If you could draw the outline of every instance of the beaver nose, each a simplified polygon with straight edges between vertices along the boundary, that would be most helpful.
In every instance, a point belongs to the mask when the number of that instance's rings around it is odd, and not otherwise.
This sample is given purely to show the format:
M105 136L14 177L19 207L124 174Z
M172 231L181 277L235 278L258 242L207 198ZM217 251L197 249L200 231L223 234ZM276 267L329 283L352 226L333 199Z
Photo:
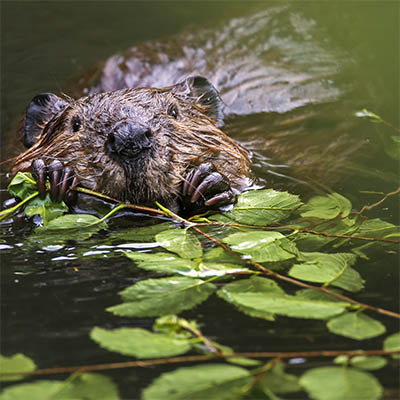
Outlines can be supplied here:
M141 125L126 123L115 126L114 129L108 134L107 143L107 149L111 154L123 157L132 158L136 156L144 150L150 148L153 142L152 137L152 133L150 129Z

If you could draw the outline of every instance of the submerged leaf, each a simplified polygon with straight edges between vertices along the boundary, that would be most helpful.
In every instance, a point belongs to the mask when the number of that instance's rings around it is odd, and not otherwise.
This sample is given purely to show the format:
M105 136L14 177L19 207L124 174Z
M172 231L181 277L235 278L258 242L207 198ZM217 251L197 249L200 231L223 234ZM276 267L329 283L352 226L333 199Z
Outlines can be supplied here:
M238 196L237 202L233 210L228 212L223 216L242 224L260 226L274 224L289 216L293 211L299 207L302 203L297 195L290 194L286 192L279 192L272 189L268 189L264 190L255 190L246 192Z
M334 362L337 364L343 364L345 365L349 363L353 366L360 369L371 370L377 370L382 368L387 365L387 361L384 357L378 356L365 356L363 355L351 357L343 355L335 358Z
M203 252L202 247L199 241L193 232L186 229L171 229L158 233L155 237L156 241L164 248L177 254L183 258L192 259L201 257Z
M270 391L277 394L281 394L297 392L302 390L299 384L298 379L295 375L288 374L284 372L285 366L283 362L278 362L266 373L260 383L261 387L266 394Z
M298 256L298 251L295 245L281 233L273 231L250 231L231 234L222 241L228 243L233 250L239 253L247 255L251 257L252 261L257 262L274 262L283 261L295 258Z
M361 340L381 335L386 331L385 326L380 322L360 312L354 312L352 313L346 313L330 320L327 324L328 329L332 332L336 334L352 338L352 339Z
M148 387L142 392L142 400L166 399L171 400L181 400L194 399L203 400L231 400L239 398L245 393L246 389L254 380L250 373L245 369L236 366L220 364L210 364L191 367L186 367L177 369L171 372L165 373L159 377Z
M399 332L389 336L384 340L383 349L387 351L392 351L397 350L395 351L400 351L400 332ZM400 358L400 354L395 354L391 357L399 359Z
M332 219L340 215L343 217L347 217L349 214L352 208L351 202L346 198L337 193L333 193L325 196L316 196L310 199L305 205L301 207L300 211L300 215L305 218L309 218L311 217L323 219Z
M0 400L56 400L96 400L100 399L109 400L120 400L118 390L112 380L106 376L95 373L83 373L75 376L64 381L56 381L42 380L31 383L20 384L7 387L0 395Z
M359 273L350 267L355 263L356 257L354 254L348 253L343 253L329 254L314 252L307 253L303 252L301 255L305 262L294 265L289 271L289 275L297 279L313 282L328 283L346 290L354 292L361 290L363 287L363 281Z
M127 288L120 293L126 303L110 307L106 310L120 316L143 317L157 316L171 314L177 314L184 310L190 309L206 300L216 289L215 285L203 281L198 279L193 279L185 277L150 279L139 282Z
M0 355L0 370L2 374L18 372L30 372L35 370L36 366L32 359L20 353L19 353L9 357L7 357ZM14 381L22 379L26 376L24 375L11 375L9 376L0 376L0 381Z
M377 400L381 398L383 390L377 379L369 373L350 368L336 367L322 367L312 369L305 372L300 379L300 384L308 393L312 399L319 400L357 400L361 399L366 400Z
M124 355L133 356L140 358L159 358L182 354L190 350L191 346L188 339L178 339L170 335L159 333L153 333L141 328L122 328L110 330L103 329L98 327L94 327L90 334L91 339L95 341L102 347L108 350L116 352Z

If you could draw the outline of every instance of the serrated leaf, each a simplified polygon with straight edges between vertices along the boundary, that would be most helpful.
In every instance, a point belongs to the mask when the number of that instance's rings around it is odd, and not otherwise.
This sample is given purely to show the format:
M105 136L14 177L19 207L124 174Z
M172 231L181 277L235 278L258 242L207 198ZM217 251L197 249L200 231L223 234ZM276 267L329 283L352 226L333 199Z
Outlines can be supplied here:
M255 190L244 193L238 196L236 205L233 210L223 214L228 218L242 224L260 226L274 224L289 216L295 209L299 207L302 203L297 195L290 194L286 192L279 192L272 189L268 189L264 190Z
M43 380L32 383L19 384L8 387L0 394L0 400L56 400L96 400L100 399L109 400L119 400L119 396L117 388L110 378L100 374L90 373L84 373L75 376L74 379L70 379L65 381L51 381Z
M161 273L170 274L190 273L190 271L196 267L196 263L194 261L182 258L171 253L159 252L161 253L142 253L132 252L130 253L124 253L127 257L135 261L137 267L146 270L153 271Z
M328 283L346 290L354 292L361 290L363 287L363 281L359 273L350 267L356 260L356 255L349 253L343 253L329 254L314 252L307 253L303 252L300 256L306 261L295 265L289 270L289 275L297 279L313 282Z
M217 295L226 301L234 305L242 312L253 317L274 321L275 320L274 315L267 310L262 310L256 309L250 306L245 306L235 301L231 294L249 293L248 292L263 294L264 293L270 293L279 295L284 294L284 291L280 288L276 282L270 279L254 276L248 279L244 279L224 285L217 293Z
M120 293L124 299L125 303L108 308L107 310L119 316L144 317L157 316L171 314L177 314L184 310L190 309L206 300L216 289L215 285L203 281L198 279L193 279L185 277L150 279L139 282L129 287Z
M158 233L155 237L156 241L164 248L179 255L179 256L183 258L192 259L201 257L203 252L201 244L193 232L192 232L187 229L171 229Z
M141 328L122 328L110 330L94 327L90 334L91 339L98 343L102 347L108 350L122 354L139 358L159 358L182 354L190 350L192 346L187 339L178 339L170 335L159 333L153 333Z
M305 218L309 218L311 217L323 219L332 219L340 215L343 217L347 217L349 214L352 208L351 202L346 198L337 193L333 193L325 196L316 196L310 199L305 205L301 207L300 211L300 215Z
M386 331L385 326L380 322L360 312L354 313L346 313L330 320L327 324L328 329L332 332L336 334L352 338L358 340L362 340L381 335Z
M288 295L273 281L266 278L254 277L244 281L243 286L238 285L238 287L232 286L242 281L236 282L226 285L218 291L218 295L236 306L242 311L254 316L248 310L265 313L282 315L290 317L302 318L325 319L342 313L349 304L344 302L309 299L301 290L297 296ZM252 288L252 280L258 284L258 288ZM259 285L263 280L270 281L265 284Z
M52 202L48 193L43 201L38 197L30 201L25 209L25 213L27 216L40 215L42 218L44 225L47 225L49 221L61 216L66 212L68 212L68 208L64 202L56 203Z
M302 390L298 382L298 378L294 375L288 374L284 372L285 365L280 361L269 370L265 374L260 383L261 389L267 394L269 390L277 394L281 394L297 392Z
M189 399L196 400L233 400L241 397L246 387L252 383L254 379L247 370L236 366L219 364L211 364L192 367L185 367L163 374L159 377L148 387L142 392L142 400L166 399L171 400L185 400Z
M281 233L273 231L252 231L250 232L243 232L232 234L223 239L223 242L229 244L232 249L237 252L251 257L252 261L259 262L274 262L283 261L295 258L298 256L298 251L295 245Z
M206 262L229 263L230 264L244 264L244 261L240 259L229 253L221 247L216 247L206 251L203 255L203 260Z
M312 399L319 400L348 400L352 399L357 400L361 399L366 400L376 400L380 399L383 393L383 389L377 379L369 373L350 368L334 367L323 367L311 369L305 372L300 379L300 384L308 393Z
M319 224L311 229L315 232L321 232L321 235L304 232L300 232L296 234L295 240L297 247L303 251L315 251L330 243L338 240L338 238L333 236L325 236L322 234L341 235L350 235L355 229L355 221L350 218L346 218L333 221L328 221ZM309 223L301 222L303 223L294 223L292 226L300 228L309 228Z
M12 180L8 186L8 190L10 194L19 198L23 200L30 195L34 193L37 189L36 185L31 182L33 179L31 173L22 172L18 172Z
M380 238L387 235L399 232L399 227L394 225L390 223L377 218L373 219L370 219L363 222L358 229L355 236Z
M2 374L8 373L21 372L30 372L35 370L36 366L32 359L20 353L7 357L0 355L0 370ZM0 376L0 381L14 381L22 379L26 376L24 375L14 375L12 376Z
M155 235L163 231L173 228L173 224L169 222L164 223L160 223L148 226L139 227L135 227L127 229L122 229L114 232L110 232L109 238L120 240L126 241L143 242L148 242L155 241Z

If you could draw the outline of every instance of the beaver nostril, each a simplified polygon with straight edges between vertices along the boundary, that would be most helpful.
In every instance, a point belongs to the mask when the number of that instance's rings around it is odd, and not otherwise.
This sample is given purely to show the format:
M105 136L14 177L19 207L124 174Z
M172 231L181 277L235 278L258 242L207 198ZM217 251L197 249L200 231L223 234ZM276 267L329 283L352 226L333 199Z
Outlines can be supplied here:
M108 134L106 144L106 150L110 156L125 159L134 159L142 152L147 149L151 148L153 141L153 135L151 129L140 125L129 123L121 123L113 127L115 128Z
M115 142L115 136L113 132L110 132L108 135L108 143L110 144L114 144Z

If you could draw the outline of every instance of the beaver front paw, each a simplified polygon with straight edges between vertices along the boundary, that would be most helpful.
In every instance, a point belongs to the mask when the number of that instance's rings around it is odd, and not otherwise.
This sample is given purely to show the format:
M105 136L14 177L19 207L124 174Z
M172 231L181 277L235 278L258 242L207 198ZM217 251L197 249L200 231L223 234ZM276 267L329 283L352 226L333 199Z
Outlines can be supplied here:
M64 201L69 206L75 204L77 199L77 192L71 189L78 185L78 180L73 171L70 167L64 167L63 163L58 160L54 160L47 166L43 159L35 159L31 165L31 172L37 184L40 199L44 199L46 195L46 181L49 180L50 186L50 197L53 202L59 202Z
M182 191L184 206L185 209L193 209L196 207L210 207L226 205L233 202L235 196L230 187L219 172L216 172L212 164L207 162L202 164L188 174L184 182Z

